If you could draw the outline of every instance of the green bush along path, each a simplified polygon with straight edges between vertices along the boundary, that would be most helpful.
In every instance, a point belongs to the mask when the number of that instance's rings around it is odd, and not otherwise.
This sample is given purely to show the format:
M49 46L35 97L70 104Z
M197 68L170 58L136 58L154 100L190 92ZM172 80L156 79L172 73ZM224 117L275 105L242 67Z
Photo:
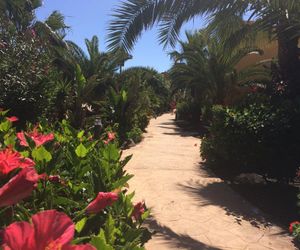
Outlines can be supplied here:
M263 213L243 199L221 180L206 170L199 155L200 139L191 133L181 131L174 123L174 116L167 114L151 121L143 142L125 152L126 155L133 154L133 158L127 166L128 171L136 176L130 182L130 189L136 191L136 201L145 200L146 204L152 211L152 217L148 223L149 228L157 232L153 238L146 246L146 250L191 249L242 249L265 250L269 249L291 250L296 248L292 242L292 238L288 236L285 229L279 227L266 219Z

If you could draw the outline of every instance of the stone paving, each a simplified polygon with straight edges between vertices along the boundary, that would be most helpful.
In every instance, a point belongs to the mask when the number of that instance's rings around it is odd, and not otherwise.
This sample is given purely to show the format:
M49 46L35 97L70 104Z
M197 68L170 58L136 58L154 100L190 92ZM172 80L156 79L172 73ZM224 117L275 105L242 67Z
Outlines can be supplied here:
M136 201L144 200L152 212L152 217L148 223L149 228L157 232L153 238L146 246L147 250L187 249L192 250L210 249L215 250L225 249L248 250L268 250L273 249L288 250L297 249L285 230L267 221L261 212L243 199L221 180L205 169L199 154L200 139L190 133L184 133L174 124L174 116L167 114L152 120L142 143L124 152L125 155L134 154L126 169L135 176L130 183L130 189L136 192Z

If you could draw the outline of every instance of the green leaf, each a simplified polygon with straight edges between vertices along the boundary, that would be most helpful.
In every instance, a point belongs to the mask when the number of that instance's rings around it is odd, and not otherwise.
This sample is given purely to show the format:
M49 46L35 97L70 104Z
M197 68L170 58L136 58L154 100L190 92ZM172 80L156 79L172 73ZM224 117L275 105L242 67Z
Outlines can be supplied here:
M145 212L144 212L141 217L142 220L146 220L150 215L150 210L149 210Z
M80 139L84 136L84 131L81 131L77 134L77 138Z
M82 233L81 232L83 229L87 221L87 219L85 216L84 218L80 220L80 221L76 223L75 228L78 233Z
M125 159L121 161L121 165L122 167L126 166L129 161L131 160L133 155L128 155L130 156L125 157Z
M42 162L41 161L51 162L50 161L52 160L52 156L50 152L46 150L42 145L41 147L35 148L32 152L32 158L33 156L34 160Z
M57 205L72 206L76 206L77 208L78 204L78 203L65 197L59 196L54 198L54 203Z
M114 189L120 188L124 187L124 186L130 179L134 177L134 175L127 175L121 178L121 179L114 183L113 188Z
M90 240L91 239L90 236L87 236L83 237L79 237L73 240L72 239L72 244L77 245L75 244L79 244L87 240Z
M79 87L79 90L82 90L86 83L86 79L83 74L80 65L77 64L76 67L76 81Z
M123 102L127 102L128 98L127 93L124 89L122 92L122 94L121 92Z
M8 146L14 146L16 142L15 141L15 136L13 135L9 136L6 136L4 142L5 145Z
M9 111L10 110L6 110L4 111L0 111L0 116L6 116Z
M87 148L81 143L76 149L75 151L76 155L80 158L82 158L86 157L86 156L88 152Z
M110 214L105 224L105 237L108 242L112 245L113 245L116 239L115 232L116 232L115 223L115 222L111 215Z
M0 124L0 131L5 132L7 132L11 127L11 121L10 123L7 119L7 121L5 121Z
M105 160L110 161L118 161L120 157L120 153L119 150L115 144L110 144L104 149L103 154L103 156Z
M28 151L24 151L19 153L21 154L21 155L26 158L29 157L30 153Z
M98 236L93 237L90 243L98 249L96 250L114 250L113 246L112 248L109 244L107 244L104 231L103 230L102 228Z

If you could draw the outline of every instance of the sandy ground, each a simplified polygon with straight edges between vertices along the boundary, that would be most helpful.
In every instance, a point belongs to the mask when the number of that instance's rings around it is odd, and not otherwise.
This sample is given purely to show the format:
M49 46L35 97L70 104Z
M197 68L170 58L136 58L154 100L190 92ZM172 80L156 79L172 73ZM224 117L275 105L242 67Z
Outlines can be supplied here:
M259 210L248 203L221 180L205 169L199 154L200 139L193 134L181 131L174 123L174 116L167 114L152 120L142 143L124 152L125 155L134 154L126 169L135 176L130 182L130 189L136 192L135 201L145 200L146 204L152 211L152 217L148 223L149 228L157 232L153 238L146 246L146 250L189 249L193 250L210 249L241 249L265 250L276 249L287 250L296 249L290 237L285 234L284 230L268 221Z

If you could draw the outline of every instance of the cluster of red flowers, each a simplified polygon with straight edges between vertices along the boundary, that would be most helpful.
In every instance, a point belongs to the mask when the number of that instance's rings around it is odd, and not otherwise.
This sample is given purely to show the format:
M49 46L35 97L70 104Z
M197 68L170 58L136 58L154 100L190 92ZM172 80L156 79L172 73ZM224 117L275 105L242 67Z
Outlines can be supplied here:
M96 250L91 244L79 245L71 245L74 235L75 227L73 222L66 214L53 210L48 210L33 215L31 219L32 223L24 222L25 221L12 223L1 232L2 241L0 248L4 250L12 250L16 249L29 250L39 250L44 249L59 250ZM5 185L0 188L0 208L14 205L26 198L30 196L40 180L47 181L54 183L63 183L59 175L38 174L34 167L35 163L31 159L23 157L19 152L15 151L10 147L0 151L0 176L7 176L14 170L21 169L18 173L11 178ZM112 192L100 192L94 200L90 202L83 212L88 215L98 213L118 200L118 193ZM21 132L17 134L21 146L30 147L27 139L31 139L37 148L55 138L52 133L47 135L41 134L36 128L31 132L27 133ZM131 216L137 221L141 218L142 214L145 212L144 203L140 202L135 205ZM115 139L115 134L108 132L106 144ZM12 122L18 121L18 117L11 117L6 119Z
M15 151L11 148L8 148L0 151L0 176L6 176L14 170L21 168L22 170L13 177L10 181L0 188L0 207L13 205L17 203L30 195L43 175L39 175L34 168L35 164L31 159L23 157L20 153ZM30 133L26 133L35 143L37 147L42 145L47 142L54 139L54 134L46 135L40 134L35 128L34 131ZM28 146L25 136L23 132L17 134L17 136L20 140L20 144L24 146ZM10 117L6 119L12 122L18 121L17 117Z

